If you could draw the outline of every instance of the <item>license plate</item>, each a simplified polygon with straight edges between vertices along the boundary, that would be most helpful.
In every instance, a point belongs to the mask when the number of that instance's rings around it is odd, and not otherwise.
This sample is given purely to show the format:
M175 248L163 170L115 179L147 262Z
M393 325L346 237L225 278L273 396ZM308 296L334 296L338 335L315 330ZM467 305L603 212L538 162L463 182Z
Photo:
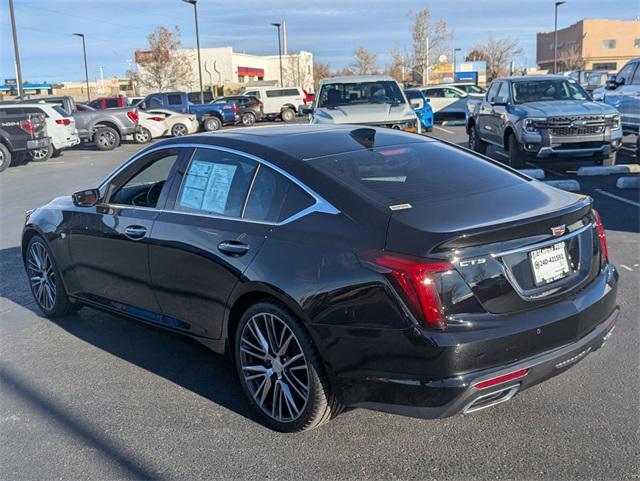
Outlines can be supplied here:
M568 256L564 242L561 242L549 247L535 250L530 252L529 255L536 286L544 285L560 279L566 276L570 271L568 260Z

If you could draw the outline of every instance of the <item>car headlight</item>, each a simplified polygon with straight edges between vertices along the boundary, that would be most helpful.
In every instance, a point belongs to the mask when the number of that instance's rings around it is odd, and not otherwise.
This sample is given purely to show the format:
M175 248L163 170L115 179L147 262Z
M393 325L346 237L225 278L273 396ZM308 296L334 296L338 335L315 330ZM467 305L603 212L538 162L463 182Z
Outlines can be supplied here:
M618 114L612 114L612 115L605 116L607 125L613 130L619 129L621 126L620 119L620 115Z
M537 123L546 121L544 120L546 119L536 118L525 118L523 122L523 127L526 132L537 132L538 130L536 126Z

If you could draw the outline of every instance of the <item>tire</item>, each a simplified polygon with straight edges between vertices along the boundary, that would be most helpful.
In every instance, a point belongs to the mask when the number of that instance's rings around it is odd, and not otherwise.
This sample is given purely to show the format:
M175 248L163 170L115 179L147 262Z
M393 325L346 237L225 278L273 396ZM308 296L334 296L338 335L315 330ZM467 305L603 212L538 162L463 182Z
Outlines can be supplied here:
M2 172L8 168L11 163L12 159L11 153L7 147L3 144L0 143L0 172Z
M59 157L61 155L62 151L62 149L56 149L54 148L52 155L52 157Z
M186 125L181 123L175 123L171 129L171 136L176 137L188 135L188 129Z
M36 162L44 162L48 160L52 157L54 150L52 145L50 145L45 148L32 150L28 152L31 160L31 161Z
M488 144L481 139L479 135L475 126L473 126L470 128L468 144L469 149L481 154L486 154Z
M604 157L602 160L602 165L605 166L612 166L616 165L617 157L617 151L612 151L610 155L608 157Z
M512 168L517 169L524 169L527 157L526 153L522 151L522 149L514 134L511 134L508 139L508 145L509 163Z
M120 145L121 138L119 132L115 129L111 127L99 127L96 131L93 136L93 141L95 144L97 149L103 151L109 151L114 149Z
M292 121L295 117L295 111L290 108L286 108L281 111L280 116L281 120L284 122L288 122Z
M152 135L148 128L143 127L133 135L134 141L139 144L146 144L152 141Z
M34 235L28 243L25 253L24 263L32 293L38 307L46 317L52 318L65 316L78 311L83 306L71 302L61 279L60 273L47 242L40 235Z
M216 131L222 128L222 123L219 118L215 117L209 117L204 121L203 126L204 130L210 132Z
M241 121L242 125L248 127L253 126L256 122L256 115L251 112L244 112L241 117Z
M245 311L239 323L234 340L234 348L237 372L244 392L253 408L268 427L281 432L298 432L310 430L319 426L339 414L342 408L331 390L321 362L310 337L302 325L288 310L273 302L258 302ZM277 348L285 350L276 352Z
M433 127L425 127L424 130L426 132L431 132L433 131Z

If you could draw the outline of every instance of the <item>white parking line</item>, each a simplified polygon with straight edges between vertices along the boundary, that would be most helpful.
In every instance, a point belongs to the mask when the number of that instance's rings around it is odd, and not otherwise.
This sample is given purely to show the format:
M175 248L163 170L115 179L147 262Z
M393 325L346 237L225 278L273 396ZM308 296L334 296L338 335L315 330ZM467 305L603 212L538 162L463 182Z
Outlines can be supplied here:
M452 135L456 133L455 132L438 126L434 126L434 128Z
M621 267L631 272L633 272L633 269L623 264L620 264L620 268Z
M601 189L595 189L595 191L603 195L628 204L638 207L640 207L640 203L635 202L625 198L607 192Z

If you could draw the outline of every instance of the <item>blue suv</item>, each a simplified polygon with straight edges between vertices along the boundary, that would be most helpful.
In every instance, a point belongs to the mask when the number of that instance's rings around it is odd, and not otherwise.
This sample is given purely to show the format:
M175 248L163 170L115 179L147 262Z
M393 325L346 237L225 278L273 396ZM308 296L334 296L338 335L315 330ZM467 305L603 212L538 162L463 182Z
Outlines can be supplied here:
M638 150L640 147L640 57L629 61L617 74L609 79L606 84L603 101L608 104L614 107L619 111L621 118L621 125L625 134L634 134L638 137L636 142Z
M433 112L428 100L420 90L405 90L404 92L407 99L411 104L411 100L422 100L421 107L413 108L420 121L424 131L429 132L433 130L434 117Z

